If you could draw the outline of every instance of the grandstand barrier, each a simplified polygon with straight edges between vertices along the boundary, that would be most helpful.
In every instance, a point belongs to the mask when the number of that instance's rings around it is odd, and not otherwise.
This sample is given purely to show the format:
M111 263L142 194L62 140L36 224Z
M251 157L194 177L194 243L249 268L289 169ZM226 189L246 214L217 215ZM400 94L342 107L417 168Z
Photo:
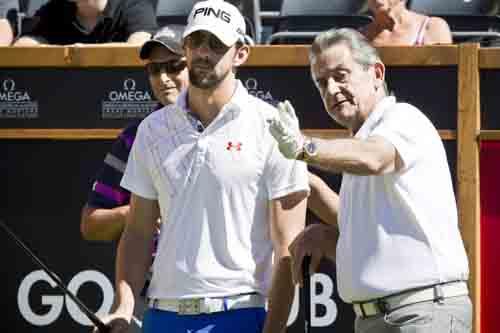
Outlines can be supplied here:
M114 280L115 243L84 242L79 234L79 215L93 177L116 135L132 118L141 118L156 105L136 47L108 47L104 46L66 47L0 48L0 147L7 159L1 165L0 216L61 276L62 280L74 288L90 308L104 310L113 290L108 283ZM495 223L485 223L485 216L491 214L480 209L480 157L480 141L500 141L499 118L497 114L500 61L500 48L481 49L478 44L462 44L458 46L384 47L379 49L386 65L389 88L399 100L410 102L420 108L435 124L445 144L457 196L460 226L469 258L471 273L469 284L474 304L474 333L492 332L490 325L498 308L500 273L490 270L495 254L486 252L499 247L498 236L480 230L492 231L500 229ZM288 99L292 101L305 131L325 137L345 136L346 132L335 124L325 113L319 96L310 78L307 46L253 46L249 60L238 72L240 79L252 94L269 101ZM88 323L77 310L46 282L36 267L5 238L0 244L2 252L17 258L3 277L5 300L1 306L7 322L0 324L16 331L33 330L35 325L41 331L60 332L79 328ZM322 273L314 277L313 332L353 331L353 314L351 308L339 299L336 290L334 265L325 261ZM301 300L296 299L290 318L289 332L301 332ZM340 176L321 174L334 189L339 190ZM500 177L490 172L486 184L492 184Z

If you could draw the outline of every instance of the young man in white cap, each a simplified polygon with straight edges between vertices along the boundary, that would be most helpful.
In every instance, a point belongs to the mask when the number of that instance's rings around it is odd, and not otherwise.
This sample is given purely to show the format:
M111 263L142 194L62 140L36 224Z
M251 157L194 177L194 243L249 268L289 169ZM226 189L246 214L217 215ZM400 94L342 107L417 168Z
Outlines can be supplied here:
M120 183L140 121L136 120L129 124L119 135L113 144L111 150L107 153L101 168L95 178L92 188L89 193L87 202L84 206L81 213L81 234L87 240L103 240L110 241L119 239L124 227L130 211L130 192L120 186ZM182 38L183 26L166 26L158 31L153 38L144 43L140 50L140 58L146 62L146 69L153 93L158 103L158 109L175 102L181 90L187 87L189 83L185 57L182 45ZM138 299L131 332L141 332L142 315L145 309L143 296Z
M194 332L227 333L284 332L294 289L291 279L288 246L304 227L308 186L307 171L303 162L288 160L281 155L276 144L266 127L266 120L277 111L270 105L250 95L235 75L235 69L247 60L250 48L244 43L245 20L233 5L219 0L197 2L190 14L184 36L184 46L191 85L179 97L176 104L154 113L143 121L139 128L121 185L131 191L130 217L120 242L117 260L116 285L116 311L103 320L111 326L111 333L125 332L130 322L134 306L134 296L139 293L148 267L150 247L156 217L160 215L164 219L151 283L148 292L149 308L145 315L143 329L145 333L158 332L181 333ZM267 317L264 308L266 295L269 301Z

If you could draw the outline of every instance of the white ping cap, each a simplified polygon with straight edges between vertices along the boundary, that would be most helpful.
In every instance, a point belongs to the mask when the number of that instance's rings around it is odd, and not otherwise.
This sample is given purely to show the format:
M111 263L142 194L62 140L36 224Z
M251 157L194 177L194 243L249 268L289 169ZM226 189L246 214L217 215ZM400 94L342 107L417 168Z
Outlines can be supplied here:
M245 41L246 24L244 18L236 6L222 0L209 0L197 2L194 6L188 18L188 23L183 35L184 39L193 32L202 30L207 31L213 34L227 46L230 47L239 40Z

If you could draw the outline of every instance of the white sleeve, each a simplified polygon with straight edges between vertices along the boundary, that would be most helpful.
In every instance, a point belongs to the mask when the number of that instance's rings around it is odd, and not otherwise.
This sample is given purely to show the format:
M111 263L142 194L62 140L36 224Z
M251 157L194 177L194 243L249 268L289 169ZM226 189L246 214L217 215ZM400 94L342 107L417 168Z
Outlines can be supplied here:
M264 177L268 194L268 199L270 200L282 197L292 193L304 191L309 193L307 166L304 162L285 158L280 152L276 144L273 144L264 172Z
M132 146L125 171L120 185L124 188L135 194L144 198L154 200L158 198L158 194L154 185L151 167L151 162L150 155L146 141L147 140L145 131L148 127L142 126L145 123L142 123L138 130L136 137Z
M432 125L418 109L406 104L397 104L396 107L385 113L379 125L375 127L370 136L379 136L384 138L390 142L396 149L406 168L411 166L421 157L425 150L426 145L431 136L434 136Z

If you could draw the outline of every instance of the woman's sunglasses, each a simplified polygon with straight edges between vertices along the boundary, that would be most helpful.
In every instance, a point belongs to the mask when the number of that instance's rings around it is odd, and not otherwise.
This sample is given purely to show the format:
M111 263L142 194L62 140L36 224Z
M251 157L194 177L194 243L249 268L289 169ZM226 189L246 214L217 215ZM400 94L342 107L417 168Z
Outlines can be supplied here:
M185 60L170 60L172 61L162 62L153 62L146 64L146 68L147 72L151 75L158 75L162 72L164 72L168 74L175 74L183 70L186 66L187 65Z

